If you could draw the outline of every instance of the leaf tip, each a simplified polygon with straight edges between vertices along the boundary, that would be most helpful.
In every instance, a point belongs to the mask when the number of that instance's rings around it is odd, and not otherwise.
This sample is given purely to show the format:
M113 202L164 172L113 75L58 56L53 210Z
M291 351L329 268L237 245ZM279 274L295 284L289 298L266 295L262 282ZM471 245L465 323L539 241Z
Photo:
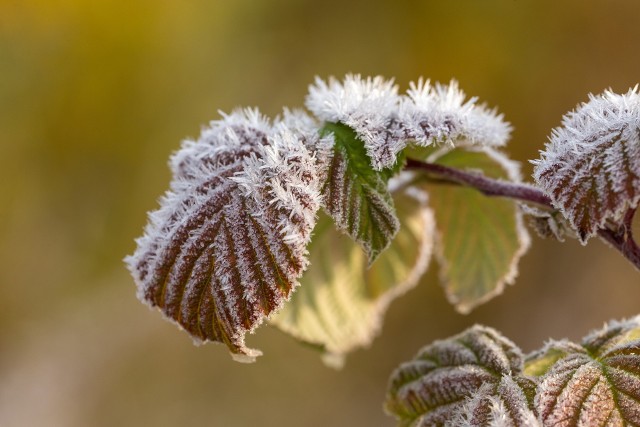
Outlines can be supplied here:
M232 359L237 362L246 364L255 363L257 357L262 356L262 352L259 350L246 348L244 353L240 353L230 352Z

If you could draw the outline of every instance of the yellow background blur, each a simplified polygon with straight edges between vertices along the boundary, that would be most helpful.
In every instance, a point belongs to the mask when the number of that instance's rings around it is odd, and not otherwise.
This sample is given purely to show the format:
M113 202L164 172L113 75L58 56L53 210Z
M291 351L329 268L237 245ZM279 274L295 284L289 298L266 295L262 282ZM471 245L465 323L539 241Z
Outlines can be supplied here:
M574 104L608 87L621 92L640 81L640 3L636 0L361 0L353 1L237 0L0 0L0 426L392 426L381 407L390 371L434 339L449 336L478 321L499 328L529 352L549 337L576 339L609 319L640 313L640 275L617 254L595 239L585 249L575 242L561 243L534 238L533 247L523 260L517 285L467 316L458 315L445 300L433 267L417 289L391 306L381 335L369 349L351 354L343 371L327 369L313 351L268 327L248 338L249 345L263 349L265 354L252 366L234 363L223 346L194 347L186 335L135 300L135 286L120 260L128 253L169 180L167 158L185 136L197 136L201 125L236 106L257 106L272 116L284 105L299 106L314 75L342 77L346 72L395 76L402 89L420 75L444 82L455 76L467 92L499 108L516 129L507 151L520 161L536 158L551 129ZM531 165L523 163L525 177L531 174Z

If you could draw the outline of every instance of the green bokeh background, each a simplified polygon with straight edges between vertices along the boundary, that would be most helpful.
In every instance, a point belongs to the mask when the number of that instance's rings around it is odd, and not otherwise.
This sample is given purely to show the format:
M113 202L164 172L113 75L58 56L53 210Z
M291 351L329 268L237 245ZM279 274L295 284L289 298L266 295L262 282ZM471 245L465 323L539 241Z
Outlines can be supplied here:
M135 300L135 286L120 260L134 249L133 239L140 234L147 215L169 183L167 159L184 137L197 135L202 124L237 106L257 106L272 116L284 106L300 106L313 76L342 76L348 72L395 77L402 89L421 75L441 82L456 77L467 92L499 108L516 129L507 152L523 163L525 177L532 172L526 160L536 158L553 126L578 102L609 87L621 92L640 81L640 2L633 0L410 0L305 1L283 0L0 0L0 426L249 426L393 426L381 407L390 371L430 341L451 335L477 322L499 328L529 352L549 337L576 339L606 320L640 313L640 274L618 255L596 239L585 248L574 242L558 243L534 238L532 250L524 257L516 285L466 317L453 312L438 284L435 265L416 290L392 304L381 335L370 348L351 355L342 371L327 369L316 354L268 326L247 341L265 353L254 366L234 363L222 346L195 347L184 333Z

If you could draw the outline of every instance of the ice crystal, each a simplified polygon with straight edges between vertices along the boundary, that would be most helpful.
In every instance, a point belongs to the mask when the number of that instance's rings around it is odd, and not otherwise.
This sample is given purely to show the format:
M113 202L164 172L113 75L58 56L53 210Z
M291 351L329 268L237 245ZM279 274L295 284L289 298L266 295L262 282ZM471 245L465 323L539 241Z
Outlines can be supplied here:
M397 113L400 101L397 87L392 80L385 80L381 76L362 78L358 75L347 75L342 83L333 77L326 82L317 77L315 84L310 86L306 102L307 108L323 121L337 123L342 123L353 129L364 142L366 150L371 160L372 167L377 170L393 165L397 154L405 147L403 141L388 138L388 129L390 125L390 121Z
M394 166L398 153L411 143L426 146L436 143L458 143L464 145L502 146L508 140L511 128L496 111L477 104L475 97L465 101L466 96L459 88L457 82L453 81L448 85L437 84L433 86L422 80L411 84L407 95L400 95L392 80L386 80L379 76L364 79L358 75L347 75L342 83L331 77L328 82L319 79L310 87L306 105L319 119L329 122L342 123L352 128L363 141L373 169L379 170Z
M421 146L427 146L437 142L443 142L456 145L504 146L510 137L511 126L503 120L503 116L483 105L478 105L476 96L466 100L466 95L459 87L457 81L453 80L447 85L439 84L431 85L429 81L420 80L416 83L411 82L407 95L403 100L399 115L399 120L407 136Z
M593 235L609 220L618 225L628 207L636 207L640 199L640 96L637 86L624 94L616 94L609 90L600 95L590 95L590 100L564 116L561 127L555 128L539 160L535 161L534 179L550 196L556 205L564 214L583 242Z
M160 201L160 208L151 214L143 237L137 239L137 250L125 260L137 283L139 299L157 308L187 331L197 340L224 342L238 359L250 360L261 352L245 347L244 337L287 300L308 263L306 250L320 203L320 187L324 178L318 171L314 148L330 145L330 139L320 140L310 132L304 134L305 118L286 112L284 120L273 124L256 110L248 109L234 112L210 124L195 141L187 140L171 160L173 178L170 189Z

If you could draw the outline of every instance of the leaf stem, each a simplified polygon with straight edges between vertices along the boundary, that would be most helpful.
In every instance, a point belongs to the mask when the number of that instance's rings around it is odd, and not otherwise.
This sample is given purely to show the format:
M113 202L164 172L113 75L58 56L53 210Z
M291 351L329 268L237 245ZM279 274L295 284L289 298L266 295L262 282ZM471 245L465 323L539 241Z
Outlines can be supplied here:
M553 209L551 199L538 188L528 184L505 181L488 177L478 172L468 171L438 164L426 162L408 158L406 162L406 169L420 170L435 176L441 180L474 188L488 196L494 196L505 197L538 204Z
M510 182L488 177L478 172L464 170L433 163L407 158L405 166L406 170L416 170L424 172L432 178L436 178L441 182L460 185L473 188L488 196L503 197L537 204L549 209L555 210L551 199L540 189L530 184ZM615 230L608 225L598 231L599 237L605 241L620 253L640 271L640 246L635 242L631 230L631 224L636 208L630 208L627 212L623 226Z

